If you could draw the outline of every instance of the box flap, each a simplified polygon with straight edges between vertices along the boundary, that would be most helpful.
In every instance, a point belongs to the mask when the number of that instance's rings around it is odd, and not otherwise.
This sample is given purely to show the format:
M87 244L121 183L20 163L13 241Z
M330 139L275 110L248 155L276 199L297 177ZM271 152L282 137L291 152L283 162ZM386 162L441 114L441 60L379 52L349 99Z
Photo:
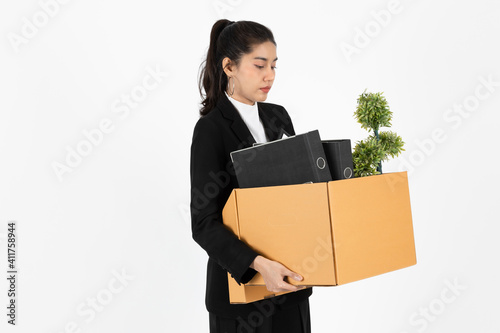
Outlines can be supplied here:
M239 239L239 228L237 204L237 193L238 189L233 189L229 197L226 202L224 207L222 213L223 224L236 235L237 235Z
M228 280L229 296L231 304L245 304L272 297L285 294L292 292L290 291L276 293L268 291L266 286L254 286L240 285L227 273Z

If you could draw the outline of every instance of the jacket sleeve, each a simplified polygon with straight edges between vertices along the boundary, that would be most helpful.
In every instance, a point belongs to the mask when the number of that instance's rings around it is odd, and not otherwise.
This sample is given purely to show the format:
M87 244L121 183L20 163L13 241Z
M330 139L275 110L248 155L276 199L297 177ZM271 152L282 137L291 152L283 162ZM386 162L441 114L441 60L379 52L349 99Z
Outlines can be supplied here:
M192 237L207 253L214 260L223 268L239 283L246 283L257 273L250 265L258 254L229 230L225 226L222 221L222 211L229 188L230 176L224 165L227 158L224 154L224 143L216 125L209 119L202 117L197 122L194 129L191 147L190 174L191 180L191 201L190 205L191 215Z

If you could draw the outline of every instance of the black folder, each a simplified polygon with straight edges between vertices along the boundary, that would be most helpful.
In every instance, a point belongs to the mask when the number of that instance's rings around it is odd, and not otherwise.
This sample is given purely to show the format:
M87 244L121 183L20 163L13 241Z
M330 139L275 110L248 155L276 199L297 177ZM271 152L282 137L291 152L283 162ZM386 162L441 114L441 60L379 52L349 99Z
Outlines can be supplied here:
M333 180L349 179L353 177L353 160L352 156L351 143L350 139L343 139L339 140L323 140L322 143Z
M299 184L311 182L325 182L333 180L331 174L318 130L314 130L303 134L296 135L238 150L230 153L231 159L233 163L239 188L243 188L284 185Z

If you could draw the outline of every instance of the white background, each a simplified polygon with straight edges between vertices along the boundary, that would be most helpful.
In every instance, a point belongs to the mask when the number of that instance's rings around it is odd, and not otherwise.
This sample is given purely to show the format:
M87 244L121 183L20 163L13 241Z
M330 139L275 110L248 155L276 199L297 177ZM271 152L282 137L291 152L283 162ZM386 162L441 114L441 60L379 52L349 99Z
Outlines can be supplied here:
M498 222L498 141L500 94L500 5L498 1L407 0L395 1L251 1L247 0L141 1L70 1L45 6L46 14L40 5L51 1L25 0L0 4L0 238L2 277L0 285L1 332L172 332L208 332L208 316L204 302L207 254L191 239L189 209L189 164L192 130L198 118L200 98L197 86L198 69L208 47L210 30L216 19L254 20L271 28L278 44L277 78L267 101L286 106L298 134L318 128L322 139L350 138L354 142L369 136L353 118L357 98L364 90L384 93L394 114L392 129L406 141L404 154L384 165L384 172L408 170L418 265L338 287L315 288L310 300L313 332L472 332L491 333L500 331L499 315ZM11 219L18 223L18 314L16 327L7 324L6 227ZM79 147L89 152L58 177L53 164L66 165L68 151ZM83 132L97 129L103 120L113 126L91 147ZM124 107L122 96L147 92L134 108ZM141 88L144 79L153 71L160 71L158 82L148 80L150 91ZM128 276L124 282L115 279L117 273ZM90 306L97 299L96 311Z

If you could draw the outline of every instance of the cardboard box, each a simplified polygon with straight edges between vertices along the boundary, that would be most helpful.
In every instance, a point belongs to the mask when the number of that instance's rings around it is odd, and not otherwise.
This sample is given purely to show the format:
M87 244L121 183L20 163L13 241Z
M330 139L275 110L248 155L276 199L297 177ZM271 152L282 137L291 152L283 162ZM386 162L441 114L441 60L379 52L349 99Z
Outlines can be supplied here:
M257 286L239 285L232 277L228 276L229 295L231 304L245 304L256 301L288 293L290 292L284 292L276 293L268 291L266 286Z
M279 262L304 277L303 281L288 280L290 284L313 286L335 286L374 276L416 264L416 258L408 183L406 171L358 178L318 183L262 187L256 188L234 189L229 197L223 210L223 220L225 225L257 252L268 258ZM266 289L262 276L258 273L248 284L239 286L228 273L232 302L245 302L244 298L236 296L246 293L253 286L263 286L260 296L254 293L248 299L259 300L273 295Z

